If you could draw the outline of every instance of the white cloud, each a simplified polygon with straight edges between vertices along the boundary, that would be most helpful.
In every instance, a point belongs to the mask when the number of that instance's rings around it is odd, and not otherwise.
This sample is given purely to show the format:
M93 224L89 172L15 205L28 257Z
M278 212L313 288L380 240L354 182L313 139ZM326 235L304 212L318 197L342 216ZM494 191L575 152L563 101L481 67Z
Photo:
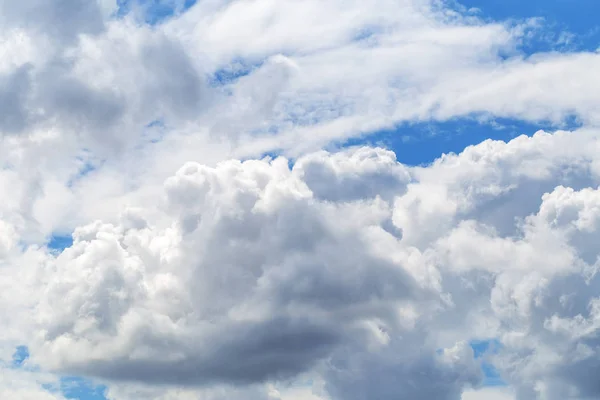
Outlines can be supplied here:
M105 397L109 400L140 400L152 398L158 400L194 400L198 399L207 400L222 400L226 399L239 400L296 400L292 398L288 399L282 399L271 392L265 386L237 389L233 387L219 387L208 389L178 388L171 388L162 386L154 387L132 384L116 384L109 387Z
M397 308L417 300L434 302L436 277L402 269L411 252L399 253L395 259L386 259L373 250L373 242L398 240L380 226L391 215L390 205L379 199L338 204L318 201L296 171L290 171L285 160L279 159L270 164L265 161L225 162L213 169L190 162L165 183L166 203L156 210L127 213L120 225L96 223L75 230L73 246L59 255L48 277L44 298L38 310L43 342L31 348L41 364L54 369L74 369L111 378L149 379L171 383L250 382L273 378L289 378L314 366L347 341L371 336L373 321L376 329L395 329ZM368 166L357 173L371 175Z
M22 366L17 368L13 365L12 354L5 354L5 348L3 338L0 338L0 343L2 343L2 352L0 352L0 397L3 398L19 400L66 400L61 394L54 390L49 391L45 387L57 388L58 384L58 380L56 376L38 371L28 368L27 361L24 361Z
M462 396L462 400L514 400L514 395L508 390L500 388L485 388L485 389L465 391Z
M597 398L598 279L599 169L596 53L538 54L528 58L519 53L519 44L544 28L534 19L517 25L483 22L464 10L451 11L446 3L423 0L330 1L205 1L153 28L133 16L114 19L115 1L0 1L0 160L0 187L5 194L0 206L0 353L4 356L23 343L31 347L33 361L47 370L84 374L108 382L110 399L336 399L394 398L400 389L408 398L545 400ZM557 121L574 113L588 128L519 138L508 143L487 141L423 167L402 166L388 150L358 147L334 153L315 151L336 141L401 123L475 115ZM512 390L480 389L482 370L468 343L475 339L496 339L503 343L497 354L487 354ZM40 375L8 368L0 385L0 398L41 398ZM42 245L51 233L74 231L74 245L57 255ZM286 159L257 160L258 155L276 150L297 157L292 168ZM215 72L244 75L215 85ZM297 383L305 373L320 381L319 385Z
M66 136L83 135L83 146L91 146L97 151L140 145L143 126L156 119L166 120L170 127L211 133L215 138L244 137L235 147L264 151L280 146L288 150L297 150L408 121L449 118L485 112L495 116L556 120L571 112L588 121L595 121L594 75L585 76L597 61L595 54L541 55L525 60L514 50L530 30L540 28L528 21L519 27L498 23L490 24L424 0L398 1L380 0L366 8L362 2L329 1L325 2L237 1L233 2L216 1L200 2L187 12L157 27L149 28L130 18L108 20L107 13L115 4L72 1L61 6L73 14L72 23L58 24L53 20L61 15L60 7L51 2L1 3L7 10L19 16L2 32L6 42L4 75L7 83L0 93L12 110L0 125L4 133L24 133L36 128L56 127ZM258 67L224 91L207 88L207 75L237 63ZM24 51L10 50L17 40L26 43ZM281 132L255 141L256 132ZM513 55L508 61L499 56L502 52Z
M152 386L123 383L114 384L109 387L106 396L108 400L140 400L150 398L160 400L222 400L226 399L239 400L326 400L330 398L323 393L322 385L311 380L310 383L283 385L261 384L250 387L219 386L208 388L188 388L161 386Z
M503 346L497 355L489 355L509 384L515 385L518 400L526 397L553 400L553 393L593 395L595 390L578 377L583 366L594 371L592 342L596 329L594 284L597 253L593 246L597 221L596 190L599 180L595 159L597 135L593 130L520 137L508 143L488 141L424 167L407 167L396 162L393 153L380 149L356 148L333 154L318 152L299 159L290 170L286 159L220 162L215 168L189 162L164 183L163 193L153 207L125 209L118 223L95 222L74 231L74 245L55 257L47 255L42 267L30 272L44 288L34 314L38 335L30 340L33 361L47 369L96 376L104 379L162 383L179 386L244 385L291 379L304 372L318 373L325 381L324 392L333 399L360 399L369 394L388 399L400 389L412 397L459 399L465 388L479 385L483 375L468 342L476 339L499 338ZM188 389L173 389L166 393L187 393Z
M52 385L54 382L55 377L51 377L40 374L17 371L6 368L0 368L0 395L2 398L18 400L64 400L65 398L59 393L53 393L43 388L42 384Z

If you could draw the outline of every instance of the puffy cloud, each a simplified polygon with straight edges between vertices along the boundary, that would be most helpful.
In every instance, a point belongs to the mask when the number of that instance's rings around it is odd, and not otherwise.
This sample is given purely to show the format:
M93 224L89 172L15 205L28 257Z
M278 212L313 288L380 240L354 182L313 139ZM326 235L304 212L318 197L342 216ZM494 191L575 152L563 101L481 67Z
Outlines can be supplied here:
M594 76L584 79L585 71L594 70L595 54L561 54L522 59L516 51L521 41L540 27L528 22L518 26L483 22L464 10L455 10L427 0L395 1L381 0L364 10L364 3L339 1L287 3L269 1L199 2L187 11L151 28L130 15L116 18L116 1L33 1L1 3L10 19L0 32L0 107L0 130L4 137L1 151L10 150L27 157L10 162L29 188L27 204L45 203L26 218L46 234L54 229L68 231L78 224L103 217L140 194L150 199L159 193L159 183L181 165L182 160L199 159L209 165L232 156L246 158L277 149L294 156L335 141L407 121L451 118L479 113L528 119L558 119L571 111L587 121L594 121ZM102 167L103 173L78 176L80 165ZM296 23L299 15L309 15L307 25ZM555 88L549 95L535 96L551 86ZM56 23L55 19L67 15L69 23ZM579 90L580 76L589 90ZM147 128L153 122L164 129ZM96 215L90 210L109 209ZM228 74L232 79L217 79Z
M453 400L492 396L547 400L597 398L598 263L597 242L599 194L598 132L593 129L520 137L509 142L487 141L419 168L400 165L391 151L360 147L333 153L308 150L407 121L440 120L476 114L558 122L571 113L588 125L597 125L595 53L521 55L519 45L541 29L534 20L513 24L484 22L463 9L427 0L358 2L354 1L205 1L151 28L131 15L116 17L116 1L0 1L0 109L0 186L4 194L0 209L0 352L7 355L17 345L28 344L33 360L47 370L88 375L107 382L109 398L314 399L429 398ZM485 355L511 387L510 391L482 389L481 360L469 346L471 340L498 340L499 350ZM4 397L41 396L38 375L15 387L26 372L9 369L0 389ZM74 245L55 253L43 245L50 234L73 231ZM256 160L257 155L276 150L294 159ZM297 383L305 373L320 381L320 388Z
M386 340L380 329L400 329L406 321L398 310L419 299L419 307L435 300L437 276L406 269L402 266L416 256L407 250L393 259L380 256L373 248L376 241L397 242L397 238L380 225L392 216L389 205L379 198L338 204L317 200L301 177L301 169L290 170L285 159L272 161L224 162L213 169L189 162L165 183L165 202L158 215L147 217L143 211L125 213L120 225L97 223L75 230L73 246L58 255L38 310L43 341L33 351L44 365L54 369L75 370L114 379L155 380L169 383L254 382L292 377L310 369L344 343L370 337L375 345ZM369 164L357 172L370 178ZM379 150L384 166L391 154Z
M49 386L56 383L54 377L42 374L20 371L8 368L0 367L0 397L18 400L66 400L60 393L54 393L45 389L43 385Z
M514 400L514 395L510 391L502 388L486 388L478 390L471 390L463 392L462 400Z
M595 398L600 394L590 378L596 371L594 344L598 252L595 248L597 217L598 178L595 151L597 144L596 136L587 132L580 135L558 133L554 135L537 134L532 138L519 138L508 143L490 142L467 149L461 155L447 157L420 171L420 175L441 183L435 204L446 204L432 213L430 203L420 203L418 193L428 193L418 184L397 200L395 222L405 228L403 237L433 255L442 272L443 287L450 290L457 312L468 312L465 322L472 321L473 313L488 312L497 321L483 325L503 343L498 355L492 357L501 369L502 377L515 386L517 399ZM467 292L452 291L453 276L462 279L460 287ZM422 232L418 226L436 225Z
M331 154L324 152L309 154L298 161L294 168L310 189L315 197L323 200L338 201L347 201L374 198L378 196L390 200L404 192L411 177L407 169L397 163L395 153L369 148L359 148L351 153L343 153Z
M161 383L178 387L202 386L204 396L228 396L209 392L214 385L258 386L257 396L274 396L261 384L291 380L308 371L324 378L324 394L332 399L393 398L399 389L410 397L460 399L465 389L481 385L481 362L468 344L472 340L498 339L501 345L497 352L486 356L515 389L516 399L534 398L549 400L568 395L592 398L598 394L586 378L595 372L594 336L597 328L595 231L598 221L597 134L591 130L519 137L508 143L488 141L422 167L407 167L397 162L392 151L360 147L336 153L317 152L298 159L291 167L286 158L223 162L211 168L190 161L164 183L162 195L153 207L125 209L118 223L97 222L75 229L73 246L48 260L37 278L45 283L35 313L38 334L31 342L33 360L52 370L96 376L104 379ZM163 396L185 393L188 389L172 389Z
M15 353L15 348L10 346L6 341L6 337L20 335L20 332L11 332L10 329L5 329L0 336L0 397L18 400L65 400L65 397L60 394L58 390L53 390L59 386L58 378L52 374L41 372L30 366L25 354ZM6 295L15 295L16 291L12 290L10 286L5 286L6 276L2 273L2 297L0 297L0 306L4 305L6 301ZM0 309L2 317L2 324L8 328L14 325L14 320L3 321L8 310ZM14 284L17 282L10 282Z

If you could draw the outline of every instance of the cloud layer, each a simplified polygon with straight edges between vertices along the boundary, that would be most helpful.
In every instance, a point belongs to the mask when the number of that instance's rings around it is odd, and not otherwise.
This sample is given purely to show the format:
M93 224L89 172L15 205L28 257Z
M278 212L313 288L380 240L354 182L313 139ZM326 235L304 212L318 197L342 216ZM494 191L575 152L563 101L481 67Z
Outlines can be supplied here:
M0 0L0 187L3 193L0 215L0 397L19 399L63 399L61 376L82 376L105 386L109 400L163 399L334 400L442 399L590 400L600 398L598 339L600 312L597 239L600 226L600 184L597 52L525 54L525 44L543 37L547 27L538 19L491 23L453 2L425 0L324 1L202 0L184 11L184 2L159 2L175 11L158 21L143 2ZM486 123L500 117L562 125L573 117L584 126L574 131L540 132L505 142L489 140L419 166L402 165L392 150L371 146L341 147L345 141L404 124L474 118ZM506 387L485 388L487 367L497 370ZM51 238L73 238L73 243L60 250L49 245ZM26 346L32 357L15 362L15 347ZM474 342L496 343L495 348L478 355Z
M399 390L409 398L460 399L464 389L482 384L481 363L468 343L477 340L498 340L501 349L487 355L520 399L592 398L599 395L590 378L596 373L597 259L595 240L600 218L596 131L581 131L518 137L509 143L488 141L424 167L409 167L396 162L393 152L377 148L359 147L335 153L318 152L299 158L291 167L285 158L224 162L212 168L190 161L165 182L156 207L123 209L118 223L95 222L75 229L73 245L56 255L31 247L23 284L30 283L35 296L21 294L23 306L33 307L31 341L32 361L46 370L140 384L150 382L208 390L210 386L265 387L255 396L270 396L266 383L284 381L312 372L324 379L324 394L332 399L394 398ZM6 226L4 256L10 260L14 231Z

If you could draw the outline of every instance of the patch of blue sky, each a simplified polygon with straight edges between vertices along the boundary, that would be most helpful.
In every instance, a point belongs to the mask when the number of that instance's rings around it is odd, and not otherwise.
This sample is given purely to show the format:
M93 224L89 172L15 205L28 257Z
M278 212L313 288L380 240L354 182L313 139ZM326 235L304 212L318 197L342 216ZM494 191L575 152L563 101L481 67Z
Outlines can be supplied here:
M502 346L499 340L495 339L491 339L487 340L475 340L470 342L470 345L473 350L476 359L481 358L488 354L495 354Z
M80 166L77 172L67 183L67 187L71 188L78 181L94 171L104 162L101 160L94 160L91 152L84 150L83 155L77 157L76 161Z
M278 158L283 155L281 151L277 150L272 150L274 151L266 152L264 153L259 156L258 159L269 159L272 161ZM290 170L294 167L296 160L295 158L287 156L283 156L287 158L287 163Z
M64 397L68 399L89 400L105 400L107 388L105 385L97 385L90 381L80 377L69 376L60 378L60 391Z
M156 119L145 125L142 133L142 137L148 142L154 144L158 143L164 139L167 127L163 119ZM140 147L144 145L142 144Z
M525 42L522 50L529 54L554 50L563 50L594 51L599 47L600 39L600 27L597 22L597 17L600 12L600 1L595 0L463 0L457 0L460 4L468 9L475 8L479 10L477 14L487 20L503 21L508 20L524 20L530 18L543 18L543 27L540 33L532 37Z
M64 376L59 379L57 383L46 383L42 385L43 389L51 393L60 393L67 399L90 400L106 400L105 394L107 389L106 386L95 384L93 382L82 377L70 376ZM33 371L40 370L35 366L25 365L30 356L29 350L27 346L17 346L13 354L11 368Z
M364 46L373 46L378 43L379 34L385 32L385 28L380 26L367 26L359 30L354 36L352 40Z
M12 361L12 365L10 365L14 368L18 368L22 367L25 362L29 357L29 350L27 346L21 345L16 348L14 354L13 352Z
M497 369L487 360L488 356L496 353L501 348L501 344L498 340L493 339L489 340L470 341L470 345L473 350L475 358L476 359L481 361L481 368L484 375L483 386L505 386L506 382L501 377Z
M47 246L51 251L60 253L65 249L73 245L73 239L71 235L57 234L53 234L48 242Z
M157 119L152 121L146 125L146 128L164 128L165 126L165 125L162 119Z
M197 0L117 0L117 4L118 8L116 13L116 17L122 17L128 14L134 9L141 10L145 22L151 25L158 24L175 15L184 12L193 6Z
M16 370L21 370L31 372L39 372L40 370L39 366L32 364L28 362L30 355L29 348L24 345L18 345L15 349L12 355L12 359L10 363L2 363L3 368L8 368Z
M107 400L106 395L107 387L102 385L96 385L80 377L62 377L58 383L45 383L40 386L49 393L62 395L65 399L82 400Z
M96 166L92 163L87 161L81 160L82 164L82 165L77 172L76 176L69 182L68 186L70 187L76 181L84 177L95 170Z
M78 177L82 177L88 174L94 170L96 169L94 165L86 162L83 165L78 172Z
M218 86L222 86L234 83L239 79L250 74L264 63L264 61L258 62L249 62L239 58L234 60L227 65L216 70L208 79L209 84L214 87Z
M442 122L430 121L432 122L404 123L394 128L376 132L346 141L341 146L346 147L364 145L383 147L395 151L398 161L408 165L422 165L431 163L443 154L462 152L466 147L480 143L487 139L508 141L521 135L530 136L541 129L551 132L557 130L557 126L549 123L529 123L518 120L497 118L492 120L483 120L475 118L458 118ZM569 117L560 128L565 129L574 129L580 126L575 119Z

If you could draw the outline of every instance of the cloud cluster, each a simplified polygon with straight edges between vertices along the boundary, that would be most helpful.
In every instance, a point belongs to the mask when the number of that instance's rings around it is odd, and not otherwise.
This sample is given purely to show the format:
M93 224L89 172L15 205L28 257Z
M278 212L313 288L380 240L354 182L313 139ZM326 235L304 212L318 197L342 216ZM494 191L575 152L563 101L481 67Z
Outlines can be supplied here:
M269 382L288 382L305 373L317 373L324 381L324 394L330 399L394 398L399 390L409 398L460 399L464 390L481 386L484 373L469 343L475 340L499 340L500 350L488 355L505 380L516 389L516 399L594 398L600 394L589 378L597 372L594 338L598 328L596 231L600 218L598 137L594 130L518 137L509 143L488 141L424 167L408 167L397 162L391 151L363 146L335 153L317 152L298 159L292 166L285 158L222 162L212 168L190 161L164 183L162 195L153 207L124 209L118 223L95 222L75 229L73 245L56 255L40 256L34 276L42 288L33 306L32 360L45 369L92 376L110 381L150 382L208 390L211 386L262 387L256 397L275 396L263 386Z
M79 224L107 216L134 196L151 198L159 193L159 183L188 160L200 160L209 165L230 157L251 158L277 149L295 157L331 143L407 122L442 120L475 115L559 121L572 114L590 125L596 122L596 76L587 72L596 70L596 53L554 53L525 56L519 46L545 29L536 19L517 23L487 23L469 11L442 2L423 0L398 1L380 0L366 8L363 3L332 0L326 2L204 1L151 27L144 23L134 13L122 15L115 1L29 1L22 2L1 1L0 5L5 21L0 32L0 138L0 151L7 161L1 174L20 176L17 191L27 198L16 212L29 221L29 235L36 238L57 230L68 232ZM102 176L81 173L102 167Z
M376 196L345 203L319 201L310 189L310 182L303 181L303 159L291 172L285 159L272 161L224 162L213 169L189 162L165 183L165 202L158 216L146 216L143 210L126 212L120 225L96 223L75 230L73 245L57 256L39 310L45 341L34 352L57 368L75 369L112 378L151 380L175 383L199 383L217 381L248 382L289 378L314 366L340 345L406 323L397 313L418 299L421 304L436 294L437 275L402 268L412 253L398 254L396 259L383 258L372 249L379 240L396 242L398 238L381 226L391 224L391 206ZM391 153L363 148L343 163L355 166L357 185L362 186L361 174L370 179L373 173L405 185L406 174L376 170L379 165L389 168ZM307 160L312 168L319 168L318 160ZM324 181L334 190L337 183Z
M1 32L3 60L0 66L0 103L6 111L0 119L0 131L4 134L27 134L35 130L57 129L68 138L78 137L84 146L103 153L144 143L142 131L145 125L161 119L177 130L209 131L216 138L243 136L242 149L258 147L315 148L333 139L342 139L408 121L441 120L477 114L558 122L572 114L587 122L598 121L594 106L597 81L590 72L598 62L596 53L542 54L527 58L518 51L520 44L543 29L536 19L515 24L485 23L469 11L432 0L378 1L367 8L360 1L347 2L339 0L295 2L253 1L202 1L184 13L149 28L132 14L120 16L117 4L105 1L27 1L16 3L4 0L0 6L5 23Z
M201 0L183 13L183 1L159 1L177 10L169 17L149 26L146 5L105 0L0 0L0 261L0 397L61 399L59 376L85 376L107 385L105 396L112 400L160 399L341 400L416 398L450 400L492 399L583 400L600 398L598 339L600 308L597 241L600 224L600 179L597 53L523 54L522 45L545 30L539 19L492 23L450 1L424 0L323 1ZM539 133L505 142L489 140L418 167L400 164L391 150L361 146L333 151L321 150L334 143L404 123L478 116L559 123L573 115L586 127L573 132ZM493 365L508 388L484 388L484 365ZM32 354L24 367L10 361L15 347L26 345ZM48 244L50 236L72 235L73 244L58 250ZM481 356L472 348L475 341L499 344Z

